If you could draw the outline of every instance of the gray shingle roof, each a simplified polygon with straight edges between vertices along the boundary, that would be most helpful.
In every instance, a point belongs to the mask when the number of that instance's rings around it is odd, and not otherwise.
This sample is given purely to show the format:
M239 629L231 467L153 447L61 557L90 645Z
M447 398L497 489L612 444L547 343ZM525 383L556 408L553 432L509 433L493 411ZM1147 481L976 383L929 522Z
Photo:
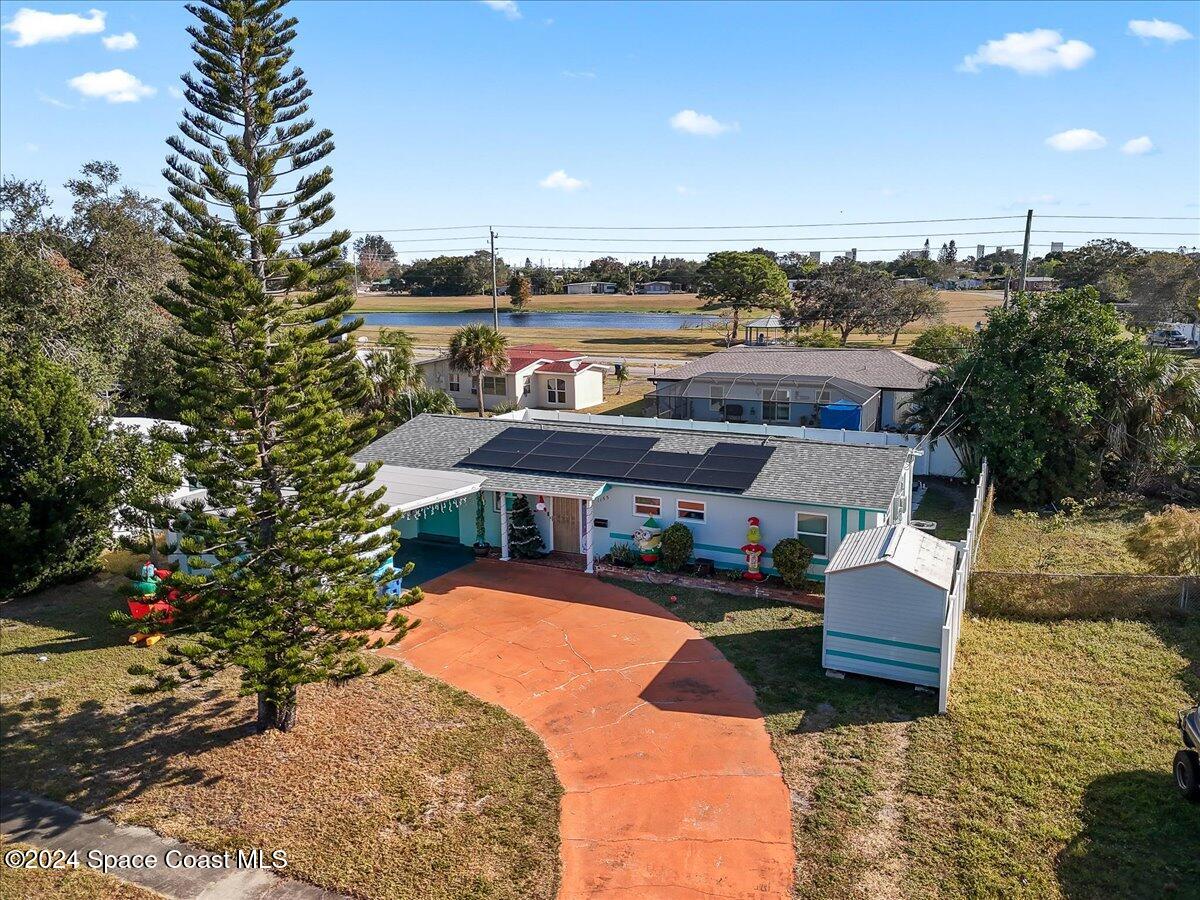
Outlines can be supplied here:
M717 443L766 444L777 448L750 487L739 495L754 498L882 510L887 508L902 475L908 450L901 447L860 446L784 438L744 437L727 433L611 427L562 423L544 423L423 414L374 442L355 457L361 461L377 461L409 467L477 472L486 476L485 489L589 497L597 495L607 483L636 483L557 475L457 466L461 460L506 428L515 426L553 430L578 430L592 433L631 434L659 438L655 450L703 453Z
M741 346L730 348L689 362L658 376L658 381L672 381L715 374L826 377L845 379L868 387L880 389L915 390L925 386L930 374L938 368L936 364L890 349L839 349Z

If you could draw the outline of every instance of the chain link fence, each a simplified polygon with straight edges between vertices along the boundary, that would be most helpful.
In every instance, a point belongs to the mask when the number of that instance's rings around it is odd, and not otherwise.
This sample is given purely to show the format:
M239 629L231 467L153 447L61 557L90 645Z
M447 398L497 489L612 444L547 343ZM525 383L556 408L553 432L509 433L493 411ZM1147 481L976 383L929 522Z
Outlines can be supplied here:
M971 576L967 607L974 614L1043 621L1077 618L1182 618L1195 613L1200 607L1200 577L1122 574L1028 573L976 570Z

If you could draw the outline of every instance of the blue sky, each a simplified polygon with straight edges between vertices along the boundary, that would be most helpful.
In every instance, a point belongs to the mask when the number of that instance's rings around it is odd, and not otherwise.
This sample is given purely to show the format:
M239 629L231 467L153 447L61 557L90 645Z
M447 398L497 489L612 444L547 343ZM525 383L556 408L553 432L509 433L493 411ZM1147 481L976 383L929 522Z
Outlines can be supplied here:
M553 231L541 226L706 226L822 223L1012 215L1035 208L1035 243L1078 244L1097 234L1123 235L1144 246L1198 245L1195 221L1115 222L1042 218L1053 215L1198 216L1200 191L1200 6L1194 3L1027 3L761 4L478 2L404 3L305 1L290 7L300 21L296 60L308 74L317 122L334 130L337 225L356 231L496 223L507 257L573 261L609 250L621 256L766 244L774 249L883 249L920 245L922 237L875 238L870 235L958 235L960 246L1018 244L1019 234L972 236L970 232L1021 228L1021 221L734 231ZM61 185L88 158L112 159L139 190L163 194L160 170L181 102L171 91L190 64L186 10L172 2L5 3L0 1L0 163L5 174L44 180L61 197ZM487 227L460 232L392 232L398 250L467 250L484 245ZM1135 231L1183 232L1187 235L1136 235ZM29 10L77 19L30 17Z

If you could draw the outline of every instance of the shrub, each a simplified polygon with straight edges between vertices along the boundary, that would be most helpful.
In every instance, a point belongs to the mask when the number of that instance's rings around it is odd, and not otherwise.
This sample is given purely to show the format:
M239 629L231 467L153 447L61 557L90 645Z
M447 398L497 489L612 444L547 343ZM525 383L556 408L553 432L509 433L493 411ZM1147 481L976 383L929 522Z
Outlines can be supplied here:
M663 569L670 572L676 572L686 563L692 552L694 540L690 529L681 523L674 523L663 532L660 550L660 559Z
M615 543L611 548L609 552L611 560L615 563L621 565L633 566L640 560L640 556L633 547L625 543Z
M786 585L792 588L799 588L803 583L813 555L812 549L797 538L785 538L777 543L772 552L772 559L775 568Z
M942 365L949 365L962 358L974 344L976 340L975 332L967 326L951 324L939 324L926 329L916 338L906 351L910 355Z
M813 330L794 331L788 338L789 343L799 347L830 348L840 347L841 342L837 333L829 330L823 331Z

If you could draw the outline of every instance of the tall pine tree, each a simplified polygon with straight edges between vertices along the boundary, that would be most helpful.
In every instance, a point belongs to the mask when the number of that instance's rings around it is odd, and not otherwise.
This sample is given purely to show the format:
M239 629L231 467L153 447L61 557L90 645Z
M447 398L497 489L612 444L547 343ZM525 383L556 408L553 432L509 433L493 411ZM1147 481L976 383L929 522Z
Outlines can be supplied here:
M299 687L308 683L349 678L367 673L363 632L385 626L385 605L369 575L395 548L378 492L368 491L376 467L358 467L351 457L373 437L374 418L346 414L362 400L363 380L357 377L352 342L332 340L361 323L342 319L352 304L342 252L348 232L317 233L332 220L331 168L320 163L333 150L332 136L307 117L309 92L301 69L290 67L296 19L282 15L286 0L209 0L186 7L197 21L190 28L196 73L184 75L186 109L164 171L174 203L169 206L173 248L187 275L163 302L185 332L174 349L185 392L183 419L191 428L181 447L189 477L207 488L214 515L192 515L179 546L204 573L175 578L195 599L180 606L177 638L149 689L165 689L231 666L240 671L242 693L257 695L259 728L289 730L296 722Z

